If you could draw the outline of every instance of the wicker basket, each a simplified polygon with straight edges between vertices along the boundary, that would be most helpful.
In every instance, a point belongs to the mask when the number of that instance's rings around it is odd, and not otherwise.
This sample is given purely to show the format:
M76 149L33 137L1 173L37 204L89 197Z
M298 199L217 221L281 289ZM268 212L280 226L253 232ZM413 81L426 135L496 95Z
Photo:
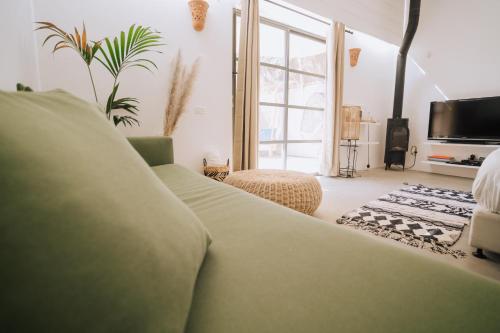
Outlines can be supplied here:
M204 169L204 175L208 177L221 182L229 175L229 159L227 160L227 164L225 165L208 165L207 161L204 157L203 161Z

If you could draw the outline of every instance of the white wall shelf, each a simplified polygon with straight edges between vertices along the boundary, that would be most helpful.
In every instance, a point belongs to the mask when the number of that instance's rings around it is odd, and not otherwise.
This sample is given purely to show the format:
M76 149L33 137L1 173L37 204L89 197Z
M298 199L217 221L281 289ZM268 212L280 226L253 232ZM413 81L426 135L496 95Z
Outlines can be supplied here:
M468 169L479 169L479 167L477 166L468 165L452 164L443 162L433 161L422 161L422 163L433 165L435 165L447 167L463 168Z
M376 145L381 144L377 141L369 141L361 142L361 141L356 144L361 145Z
M478 147L485 148L483 147L490 148L500 148L500 144L482 144L462 143L452 143L436 141L428 141L424 142L425 145L438 146L462 147Z
M358 146L363 145L377 145L381 143L377 141L357 141L356 143ZM345 140L342 140L341 145L346 145L349 143ZM352 141L354 141L353 139Z

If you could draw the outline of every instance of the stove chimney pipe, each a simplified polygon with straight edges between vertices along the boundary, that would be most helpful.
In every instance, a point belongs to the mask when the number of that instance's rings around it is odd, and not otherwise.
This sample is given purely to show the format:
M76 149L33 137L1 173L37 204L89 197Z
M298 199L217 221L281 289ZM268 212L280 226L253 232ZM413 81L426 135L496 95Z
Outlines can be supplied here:
M401 119L402 115L404 88L405 74L407 54L417 29L419 21L421 0L410 0L409 17L406 31L399 51L397 63L396 74L395 87L393 111L393 118Z

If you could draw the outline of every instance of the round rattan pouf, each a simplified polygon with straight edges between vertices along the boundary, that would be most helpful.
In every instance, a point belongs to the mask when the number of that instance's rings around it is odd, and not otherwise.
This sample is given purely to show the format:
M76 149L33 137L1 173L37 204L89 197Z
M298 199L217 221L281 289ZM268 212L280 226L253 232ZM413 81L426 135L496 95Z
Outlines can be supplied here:
M301 212L311 215L318 207L322 198L322 192L320 184L315 177L301 172L274 170L246 170L232 173L223 181L226 183L246 191L295 210Z

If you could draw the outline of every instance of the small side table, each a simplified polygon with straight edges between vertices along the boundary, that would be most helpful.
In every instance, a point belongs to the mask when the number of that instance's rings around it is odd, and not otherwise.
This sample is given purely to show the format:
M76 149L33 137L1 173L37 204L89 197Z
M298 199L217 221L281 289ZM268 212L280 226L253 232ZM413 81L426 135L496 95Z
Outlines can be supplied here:
M339 168L339 176L346 178L354 178L357 172L356 167L357 155L358 153L357 148L359 147L356 140L349 140L346 140L346 143L341 144L340 147L347 147L347 166Z

